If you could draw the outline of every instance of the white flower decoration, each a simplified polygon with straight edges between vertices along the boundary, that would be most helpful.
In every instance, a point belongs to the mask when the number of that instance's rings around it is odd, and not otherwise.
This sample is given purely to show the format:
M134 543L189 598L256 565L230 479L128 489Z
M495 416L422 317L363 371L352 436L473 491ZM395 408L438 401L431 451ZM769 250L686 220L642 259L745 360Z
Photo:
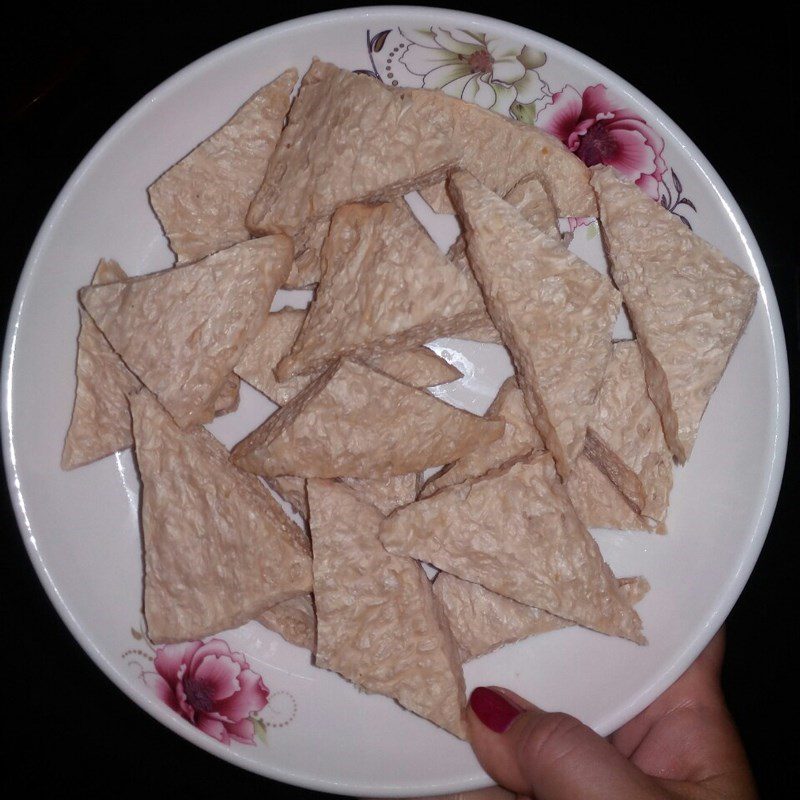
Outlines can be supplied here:
M402 33L411 43L399 59L411 73L423 77L424 88L439 89L452 96L457 97L508 116L513 103L525 105L540 99L550 93L535 70L546 62L546 54L507 39L458 30L450 31L440 28Z

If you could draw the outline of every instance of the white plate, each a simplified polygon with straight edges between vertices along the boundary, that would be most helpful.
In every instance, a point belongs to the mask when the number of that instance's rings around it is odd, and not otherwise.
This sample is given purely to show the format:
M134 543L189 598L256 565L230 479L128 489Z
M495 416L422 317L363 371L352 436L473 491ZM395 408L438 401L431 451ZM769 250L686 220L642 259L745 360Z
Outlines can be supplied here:
M152 691L153 654L140 635L141 568L137 478L128 452L70 473L59 470L60 452L72 405L77 314L75 291L88 282L99 256L113 257L134 274L169 266L172 257L146 199L146 185L226 119L250 93L291 65L304 69L314 55L352 69L375 70L385 81L419 86L447 73L451 88L480 89L477 100L506 112L513 97L517 115L545 114L559 89L581 102L583 89L600 83L608 88L608 107L629 109L645 123L620 122L645 134L642 153L664 169L648 184L701 234L756 277L762 285L756 312L707 411L690 464L677 471L666 536L597 531L602 551L618 575L645 574L653 587L640 609L650 644L646 648L575 628L537 637L469 663L465 670L468 687L488 683L506 685L546 707L565 709L606 735L642 709L684 670L728 614L758 556L776 501L787 440L787 370L779 314L767 270L746 221L716 173L672 121L628 84L586 57L546 37L490 18L433 9L391 7L333 12L286 23L239 40L194 63L141 100L92 150L63 190L40 231L22 275L8 329L3 362L3 440L9 484L28 551L49 596L78 641L124 692L168 727L212 753L244 767L287 782L338 793L388 796L435 794L477 788L490 783L466 745L379 696L365 696L336 675L311 667L309 656L254 623L221 636L232 650L242 652L272 693L260 715L254 744L217 742L169 709ZM443 392L454 401L481 413L509 366L502 350L450 341L441 344L468 374L458 387ZM262 420L269 407L253 392L246 392L239 413L217 421L211 428L228 444ZM579 227L574 246L597 266L603 266L595 226ZM523 45L547 55L543 66L527 70L517 57ZM469 76L459 64L487 65L483 49L496 57L491 74ZM445 245L455 229L450 219L437 219L432 232ZM445 67L431 76L433 58Z

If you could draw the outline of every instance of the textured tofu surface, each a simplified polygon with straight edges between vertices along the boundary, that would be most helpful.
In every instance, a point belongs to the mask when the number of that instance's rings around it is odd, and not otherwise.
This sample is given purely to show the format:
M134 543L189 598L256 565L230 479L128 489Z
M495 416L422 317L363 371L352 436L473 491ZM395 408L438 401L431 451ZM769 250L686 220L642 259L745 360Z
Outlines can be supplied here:
M265 627L276 632L292 644L309 650L313 652L316 646L316 617L312 595L304 594L281 602L267 609L257 616L256 620Z
M144 548L144 612L150 638L156 642L180 642L201 638L225 629L237 627L276 603L312 591L310 547L306 535L289 519L259 480L230 464L227 450L203 427L187 431L180 430L151 393L143 389L130 397L135 453L142 484L141 514Z
M114 351L89 315L81 308L76 369L76 393L72 415L62 454L61 465L63 469L74 469L132 445L131 419L127 395L142 385ZM102 285L122 280L128 276L115 261L100 260L93 277L92 285Z
M691 452L705 408L753 311L757 296L757 282L663 207L654 202L635 185L622 181L610 167L593 168L591 181L598 195L602 235L614 280L623 296L642 354L649 393L660 412L666 440L677 460L683 464Z
M321 251L330 226L330 218L307 223L294 236L295 257L289 274L282 288L293 289L306 288L318 283L321 275Z
M336 358L351 356L372 356L400 349L404 350L455 332L484 318L486 312L479 288L472 274L459 271L438 248L425 230L413 216L404 201L373 206L354 204L343 207L334 215L323 251L323 275L291 353L279 364L276 374L283 380L294 375L318 371Z
M534 178L526 178L519 182L504 198L510 205L514 206L529 223L539 230L557 239L561 238L558 226L558 221L553 204L539 181ZM470 272L471 268L468 260L466 239L462 233L456 240L448 251L448 256L463 272Z
M419 483L419 476L415 473L385 478L370 479L342 478L341 482L349 487L360 500L373 506L385 516L395 509L412 502L416 499ZM268 479L268 484L307 521L308 517L308 504L306 490L306 479L290 476L281 476Z
M244 222L248 208L263 179L270 158L280 135L298 74L295 69L289 69L249 98L228 122L163 174L148 189L151 204L159 220L179 263L191 262L251 238Z
M277 381L274 370L281 359L289 353L306 316L306 311L301 309L285 308L268 315L267 320L261 331L246 348L235 368L238 375L279 405L284 405L310 383L318 374L293 376L284 381ZM437 385L459 379L463 373L427 348L418 346L409 350L392 352L365 358L365 363L384 372L397 380L419 388Z
M570 626L574 623L551 614L543 610L522 604L486 589L478 584L466 581L444 572L439 572L433 584L434 594L440 602L457 643L462 663L489 652L503 645L521 640L527 637ZM643 578L622 578L618 582L621 591L632 605L640 601L649 590L649 583Z
M474 451L431 477L424 486L418 497L425 498L442 488L481 476L511 460L532 452L544 451L544 444L536 429L515 379L511 377L504 382L484 417L505 422L506 426L502 437L486 447ZM590 462L584 454L577 459L565 487L579 518L586 527L598 527L625 530L655 530L666 532L663 524L637 514L612 482Z
M378 540L378 530L383 517L376 509L362 502L340 482L309 480L308 489L314 557L314 591L318 621L316 665L336 671L365 691L390 696L403 706L461 738L466 738L464 681L456 645L423 568L412 559L387 553Z
M350 202L387 200L441 179L458 160L458 154L451 141L451 133L435 115L418 113L408 91L390 91L372 77L357 74L324 62L314 61L302 80L299 94L292 106L286 125L268 165L262 185L254 199L247 217L248 228L255 233L283 232L293 235L306 223L329 218L338 207Z
M536 178L529 177L523 179L505 196L505 200L519 210L523 217L536 228L557 239L561 238L558 226L558 221L553 204L542 185ZM459 338L502 344L502 338L488 315L482 321L456 334ZM467 254L466 238L461 233L448 252L448 257L459 269L468 274L472 274Z
M585 453L607 476L627 498L637 512L652 519L657 523L665 521L672 481L672 456L664 437L659 414L648 393L642 360L638 345L635 341L621 341L614 344L611 358L596 401L587 436Z
M383 515L387 515L396 509L415 501L420 481L417 472L386 478L367 479L351 478L341 478L342 482L349 487L360 500L377 508Z
M62 468L69 469L81 466L126 448L132 444L131 418L128 395L142 385L111 347L105 337L84 309L80 309L81 325L78 340L78 350L76 370L76 398L62 456ZM236 411L239 401L239 378L231 372L226 379L213 404L216 416ZM91 285L102 285L126 280L128 276L115 261L100 260Z
M474 175L494 192L504 196L523 178L534 174L546 188L560 216L596 216L596 202L589 184L587 167L557 139L531 125L515 121L475 105L434 90L418 89L410 92L419 114L447 127L454 147L459 151L461 167ZM436 212L443 213L453 210L442 185L421 192Z
M623 495L605 474L584 454L579 457L565 485L567 493L579 518L586 527L618 530L666 532L665 523L638 514Z
M510 352L527 405L562 477L566 479L584 444L587 423L611 353L613 327L622 301L609 279L575 256L559 241L533 228L515 209L468 174L460 171L451 177L450 190L465 229L470 264L482 288L488 312Z
M478 477L510 460L534 451L544 451L544 443L538 433L514 377L510 377L503 383L494 400L484 415L486 419L503 421L505 426L502 436L487 446L473 451L458 461L451 464L428 480L420 493L420 498L425 498L442 488Z
M423 390L407 386L358 362L343 360L325 372L235 447L232 452L233 461L246 470L269 477L284 475L331 478L336 477L378 478L420 472L429 467L455 460L475 448L485 446L502 436L503 422L486 420L442 402Z
M592 537L580 521L556 473L550 454L543 454L508 465L485 476L445 488L430 497L391 513L381 526L380 540L390 552L410 556L522 603L540 608L598 631L644 643L640 618L618 590L616 581Z
M521 180L505 195L504 200L517 209L520 213L532 226L555 239L561 239L558 223L558 218L553 201L540 180L534 177L526 177Z
M214 416L216 399L249 340L261 329L276 291L283 282L291 264L292 246L288 237L274 236L241 243L193 264L101 286L84 287L80 293L81 303L126 365L156 396L181 427L210 421Z

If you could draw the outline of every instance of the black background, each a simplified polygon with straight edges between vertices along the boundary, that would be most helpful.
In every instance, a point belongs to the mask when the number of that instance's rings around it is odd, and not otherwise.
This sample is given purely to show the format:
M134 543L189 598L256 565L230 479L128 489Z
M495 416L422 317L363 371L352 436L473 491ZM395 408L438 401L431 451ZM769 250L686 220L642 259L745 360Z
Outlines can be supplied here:
M795 382L797 347L797 137L788 10L750 3L747 17L731 11L708 17L689 4L617 3L581 5L573 3L458 4L461 8L502 18L532 28L583 51L630 81L677 122L715 166L741 206L762 249L779 296ZM223 2L62 5L52 10L35 3L19 9L20 17L2 33L5 197L9 202L3 239L3 316L8 313L18 275L34 237L56 194L97 139L134 103L171 74L210 51L241 36L289 18L344 5L247 3ZM4 662L3 705L5 776L36 796L50 790L98 791L102 797L125 786L142 797L183 790L201 796L248 791L298 798L315 794L271 782L218 760L180 739L136 707L97 670L64 628L42 590L22 546L6 493L1 497L4 544L2 593ZM797 523L790 523L790 505L797 488L797 446L791 444L783 491L769 537L754 572L728 622L728 649L723 678L728 700L740 728L764 797L778 797L795 780L797 748L779 719L791 725L797 684L789 648L797 635L796 554Z

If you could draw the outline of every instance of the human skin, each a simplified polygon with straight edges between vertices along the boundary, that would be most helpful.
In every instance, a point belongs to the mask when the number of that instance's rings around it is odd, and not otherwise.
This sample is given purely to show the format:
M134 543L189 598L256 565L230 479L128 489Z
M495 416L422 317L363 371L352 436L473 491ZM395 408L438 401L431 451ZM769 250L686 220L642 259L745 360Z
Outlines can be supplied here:
M724 633L720 630L688 670L650 706L605 740L568 714L545 712L508 690L496 687L475 689L470 697L468 712L469 739L482 766L500 786L460 795L451 795L447 800L510 800L517 794L537 800L608 800L622 797L631 800L753 800L758 795L740 737L724 701L719 679L724 650Z

